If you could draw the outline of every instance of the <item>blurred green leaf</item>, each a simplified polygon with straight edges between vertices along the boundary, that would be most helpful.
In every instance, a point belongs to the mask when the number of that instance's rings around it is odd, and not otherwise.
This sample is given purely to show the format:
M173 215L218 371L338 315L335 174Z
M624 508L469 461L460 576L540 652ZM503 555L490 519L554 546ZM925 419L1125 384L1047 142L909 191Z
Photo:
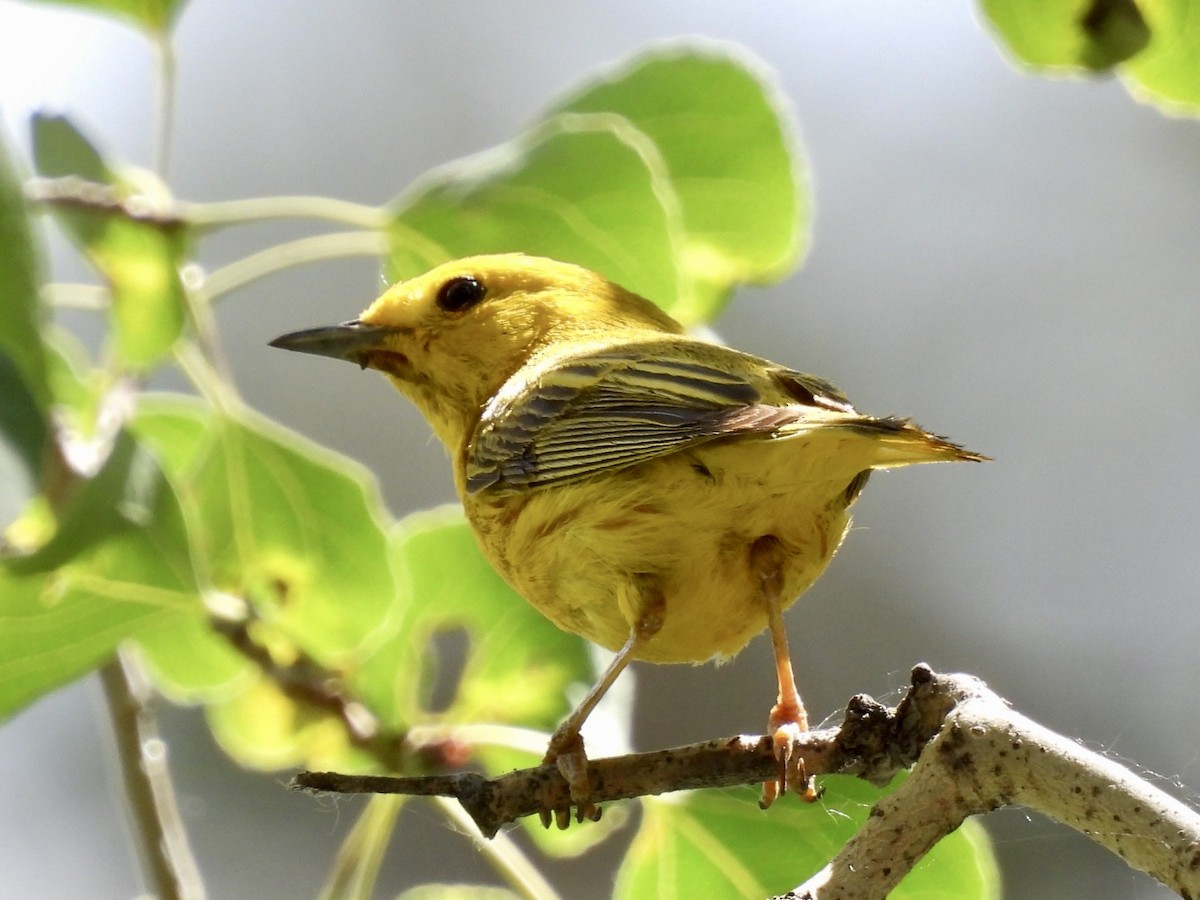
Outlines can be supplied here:
M1165 112L1200 117L1200 11L1193 0L1160 0L1154 3L1144 3L1141 7L1153 37L1145 51L1129 61L1122 69L1133 93L1141 99L1162 107Z
M302 658L324 668L311 676L319 681L356 671L361 659L393 633L395 589L384 531L386 523L373 480L361 467L249 412L222 414L194 398L162 394L146 396L134 427L141 438L159 454L184 503L200 567L236 616L241 603L249 603L249 619L229 621L283 670ZM187 629L151 631L138 638L158 684L172 696L207 702L210 725L222 747L242 765L270 769L300 764L349 772L378 769L378 761L354 743L341 717L330 708L307 701L304 690L290 691L239 655L203 621Z
M171 493L155 460L125 431L116 437L113 448L101 467L92 477L81 479L58 511L56 528L46 543L32 552L2 558L6 568L17 574L43 573L62 567L80 555L106 542L116 533L139 526L150 520L162 496Z
M390 234L389 277L394 280L410 277L447 260L472 254L517 251L566 260L595 270L667 308L689 290L675 264L680 243L678 205L653 144L628 123L610 116L565 115L556 117L518 139L480 155L437 169L396 201Z
M185 225L171 214L160 212L170 206L166 190L150 173L108 165L84 135L66 117L35 115L33 123L34 153L40 173L50 181L38 182L38 199L50 208L69 235L105 279L112 293L112 322L118 354L136 371L150 367L167 353L183 331L185 298L179 270L187 250L188 237Z
M881 792L860 780L844 776L831 776L821 779L826 794L818 804L806 804L787 796L767 811L759 810L755 793L749 790L693 792L645 799L642 822L617 877L615 898L657 897L663 899L704 896L766 897L782 894L800 884L826 864L861 825ZM999 876L985 832L971 821L939 843L888 897L898 900L994 900L999 897Z
M436 718L451 722L515 724L533 728L552 728L570 707L565 694L572 685L588 685L593 675L585 642L556 628L504 583L481 554L460 507L444 507L407 516L392 532L390 546L401 588L397 605L400 621L394 636L365 659L353 684L372 709L394 728L430 719L428 691L437 661L429 657L435 634L463 628L468 642L466 661L449 707Z
M32 120L34 150L39 173L45 177L55 178L72 176L100 185L113 185L118 178L93 145L73 123L65 116L36 113Z
M1002 39L1017 59L1032 66L1097 71L1111 68L1142 50L1150 40L1150 32L1135 0L983 0L982 5L985 14Z
M395 591L384 530L387 523L373 478L362 467L248 411L235 416L217 414L191 398L162 395L146 397L138 427L161 452L179 488L194 532L196 551L210 581L219 590L250 602L260 623L334 669L385 639Z
M9 560L0 575L0 716L4 716L105 661L121 641L149 628L169 628L186 622L200 611L199 590L189 553L186 529L177 499L154 459L127 434L120 436L102 472L79 487L50 543L31 557Z
M156 36L164 36L175 23L186 5L187 0L24 0L24 2L45 5L63 6L109 16L141 28Z
M46 412L51 404L41 332L45 318L39 295L39 257L28 218L19 177L9 157L6 136L0 133L0 394L4 399L0 409L0 483L8 485L21 476L25 482L24 495L30 494L40 479L41 464L47 438Z
M365 751L355 746L341 718L329 710L307 702L287 693L278 682L261 674L233 696L206 706L207 719L214 736L224 751L243 766L267 770L302 766L310 769L357 773L379 771L378 761Z
M628 121L654 142L681 207L684 232L681 261L692 284L692 306L672 306L672 314L688 323L712 320L732 287L740 282L770 282L787 275L807 248L811 214L800 144L775 77L760 60L738 46L690 38L661 43L639 52L596 79L586 83L550 112L611 113Z
M1018 62L1051 72L1070 74L1115 68L1135 96L1171 114L1200 116L1200 16L1196 16L1193 0L1165 0L1153 3L1123 0L981 0L982 9L998 37Z
M395 202L389 274L394 278L410 277L450 258L478 253L518 251L567 260L588 267L645 296L689 324L713 319L734 283L778 279L794 265L807 242L808 204L796 137L765 68L741 50L695 40L656 46L584 85L514 141L435 171Z
M258 673L252 663L234 649L225 637L217 633L208 614L197 604L194 615L151 624L139 630L134 642L157 690L176 703L211 703L228 699L243 690Z
M493 774L540 763L550 732L595 679L590 650L585 641L558 629L519 596L500 577L482 555L459 506L447 506L406 516L393 531L391 545L401 586L398 609L402 621L394 637L363 661L351 683L356 694L392 728L435 722L479 726L466 733L475 759ZM543 851L559 857L579 855L623 825L629 810L615 803L597 827L547 832L534 822L528 832ZM534 740L536 751L518 750L483 736L491 725L510 725L547 732L546 738ZM460 631L466 636L465 659L460 668L437 654L437 635ZM436 712L429 709L432 684L458 675L448 707ZM629 711L627 707L606 723L606 730L620 732L617 745L628 745Z

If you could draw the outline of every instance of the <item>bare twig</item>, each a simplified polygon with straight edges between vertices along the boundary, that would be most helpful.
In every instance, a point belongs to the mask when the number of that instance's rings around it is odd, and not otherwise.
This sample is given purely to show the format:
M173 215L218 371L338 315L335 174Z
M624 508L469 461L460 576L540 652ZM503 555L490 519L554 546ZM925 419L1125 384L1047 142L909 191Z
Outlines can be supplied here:
M568 786L555 765L545 765L489 779L474 772L407 777L347 775L328 772L303 772L293 778L293 788L340 793L392 793L456 798L486 836L491 837L505 824L527 815L555 810L560 826L565 826L571 804ZM588 761L593 802L612 801L688 789L753 784L774 777L778 770L771 737L743 735L677 748ZM849 705L842 728L807 733L797 742L796 769L788 780L802 789L806 776L839 772L855 774L877 783L885 783L900 769L908 766L924 742L889 735L898 717L869 697L858 696ZM914 732L928 725L929 715L907 717L907 730ZM904 747L912 748L912 755L906 757Z
M148 707L149 687L130 663L119 656L100 670L110 714L130 813L139 837L139 848L147 878L160 900L203 900L205 892L178 810L168 770L165 743L159 738L153 716Z

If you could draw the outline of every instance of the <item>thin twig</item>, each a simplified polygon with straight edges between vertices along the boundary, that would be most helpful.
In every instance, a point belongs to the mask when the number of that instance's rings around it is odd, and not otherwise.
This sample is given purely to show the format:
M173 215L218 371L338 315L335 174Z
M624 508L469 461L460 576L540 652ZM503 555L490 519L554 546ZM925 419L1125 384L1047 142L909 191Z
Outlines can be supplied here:
M114 733L130 815L134 822L146 877L161 900L204 900L205 891L178 809L168 769L166 744L159 738L153 715L148 707L149 687L130 662L119 655L100 670Z

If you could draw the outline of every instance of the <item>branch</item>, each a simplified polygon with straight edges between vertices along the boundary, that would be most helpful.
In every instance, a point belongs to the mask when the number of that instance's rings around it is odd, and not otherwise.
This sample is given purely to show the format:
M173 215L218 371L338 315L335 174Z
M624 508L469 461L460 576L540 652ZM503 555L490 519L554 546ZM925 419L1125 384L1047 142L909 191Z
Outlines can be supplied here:
M921 691L914 690L895 712L861 694L848 704L845 721L840 728L808 732L798 741L790 783L803 787L807 776L836 773L852 773L878 784L887 784L898 770L908 767L945 717L946 698L937 685L923 685ZM524 816L554 812L560 828L566 826L571 802L568 786L555 765L543 765L490 779L475 772L403 777L350 775L327 772L302 772L293 778L292 788L341 793L389 793L456 798L487 837L493 837L502 826ZM754 784L774 777L778 771L771 737L742 735L683 747L588 761L588 771L594 802L619 800L680 790Z
M138 671L119 655L100 670L111 719L130 813L136 827L139 848L146 874L156 895L163 900L203 900L205 892L177 806L167 765L166 746L158 736L153 716L147 705L149 689Z
M1200 815L1119 765L1019 715L977 679L964 675L940 675L921 664L913 670L911 690L894 710L886 708L863 694L851 699L840 728L806 733L796 744L797 769L789 781L802 787L806 775L853 774L877 784L887 783L898 770L911 768L909 779L875 806L863 827L824 870L786 896L811 900L884 897L934 844L972 815L1018 803L1075 828L1185 897L1200 898ZM551 809L561 828L569 822L570 800L567 785L554 765L545 765L489 779L473 772L415 777L364 776L303 772L293 778L292 788L343 793L393 793L456 798L487 837L517 818L538 813L548 825ZM775 761L769 736L738 736L679 748L588 761L595 803L681 790L758 783L775 775Z
M968 816L1018 804L1074 828L1185 898L1200 898L1200 814L1113 761L1051 731L1016 712L978 680L966 675L934 675L926 669L927 677L944 684L956 702L934 738L922 751L908 779L894 792L881 800L860 830L826 868L786 896L806 900L884 896L936 842L959 826ZM914 669L914 694L922 670Z

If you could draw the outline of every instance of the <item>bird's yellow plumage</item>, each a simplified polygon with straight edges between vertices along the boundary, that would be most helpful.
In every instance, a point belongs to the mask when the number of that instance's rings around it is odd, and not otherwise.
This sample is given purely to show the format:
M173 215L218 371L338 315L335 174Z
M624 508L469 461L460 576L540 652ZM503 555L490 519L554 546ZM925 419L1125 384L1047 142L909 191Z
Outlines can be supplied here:
M558 626L620 652L600 684L555 734L549 754L572 781L573 795L586 806L586 770L578 729L595 702L630 659L697 663L734 655L755 635L770 627L779 668L780 698L770 718L782 759L806 720L793 684L780 612L809 587L830 561L849 525L849 509L872 470L922 462L982 459L903 420L860 415L837 389L819 378L683 334L681 326L650 302L578 266L511 253L458 260L391 288L352 323L284 336L276 346L346 359L381 371L418 406L451 455L459 495L484 554L517 591Z

